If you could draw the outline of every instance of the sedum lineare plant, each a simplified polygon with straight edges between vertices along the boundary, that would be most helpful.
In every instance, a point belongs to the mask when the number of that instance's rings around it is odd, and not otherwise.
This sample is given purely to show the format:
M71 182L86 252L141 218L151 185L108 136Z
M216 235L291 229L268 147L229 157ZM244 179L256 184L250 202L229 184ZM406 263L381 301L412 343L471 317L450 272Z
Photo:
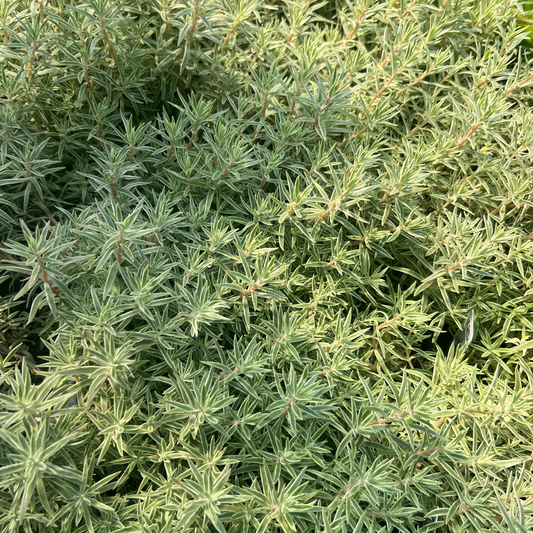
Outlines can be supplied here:
M0 532L175 533L527 532L533 530L533 110L533 58L524 23L529 6L510 0L271 0L4 0L0 8ZM469 346L449 343L473 309L476 334Z

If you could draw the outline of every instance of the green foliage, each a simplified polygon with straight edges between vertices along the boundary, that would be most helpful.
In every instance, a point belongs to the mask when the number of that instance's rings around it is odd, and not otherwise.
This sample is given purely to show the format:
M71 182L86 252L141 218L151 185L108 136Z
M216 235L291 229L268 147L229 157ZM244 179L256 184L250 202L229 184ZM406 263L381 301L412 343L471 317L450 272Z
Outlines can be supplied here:
M525 35L523 42L524 45L528 46L532 46L533 42L531 38L533 29L532 14L533 4L530 2L523 2L523 7L524 11L517 19L518 25L522 27L524 31Z
M253 533L452 532L524 532L533 530L533 320L533 177L532 57L523 28L525 8L515 0L370 1L250 0L6 0L0 4L0 287L0 532L203 532ZM468 347L448 343L474 309L477 335Z

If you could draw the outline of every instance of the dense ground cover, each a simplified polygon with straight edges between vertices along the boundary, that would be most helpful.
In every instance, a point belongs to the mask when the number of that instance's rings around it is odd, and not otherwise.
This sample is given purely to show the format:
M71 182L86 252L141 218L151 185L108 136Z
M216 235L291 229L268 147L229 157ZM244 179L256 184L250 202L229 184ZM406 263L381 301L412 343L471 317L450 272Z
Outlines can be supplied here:
M427 532L527 531L533 529L533 368L533 308L532 52L522 42L518 2L503 0L368 1L152 0L23 0L0 5L0 214L2 287L0 345L0 527L1 531L62 532ZM473 308L477 331L471 345L457 349L449 341Z

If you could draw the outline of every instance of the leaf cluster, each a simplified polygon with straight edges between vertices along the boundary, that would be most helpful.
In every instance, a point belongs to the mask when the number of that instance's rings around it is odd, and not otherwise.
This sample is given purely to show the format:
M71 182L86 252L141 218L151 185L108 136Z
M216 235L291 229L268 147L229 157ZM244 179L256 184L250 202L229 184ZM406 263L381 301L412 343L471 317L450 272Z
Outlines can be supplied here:
M533 60L520 19L528 9L514 0L337 0L330 2L299 0L5 0L0 11L0 532L81 533L211 532L230 533L526 532L533 529L533 351L533 176L533 113L532 108ZM447 343L474 309L477 335L468 347Z

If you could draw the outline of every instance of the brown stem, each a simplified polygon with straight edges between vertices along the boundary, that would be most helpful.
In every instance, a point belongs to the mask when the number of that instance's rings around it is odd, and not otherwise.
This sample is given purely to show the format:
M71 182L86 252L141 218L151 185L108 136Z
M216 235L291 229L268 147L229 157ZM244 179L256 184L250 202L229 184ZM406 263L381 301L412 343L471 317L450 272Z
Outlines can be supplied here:
M99 139L99 143L100 149L104 148L101 140L104 136L103 132L102 123L100 119L97 120L97 125L98 129L97 132L97 136Z
M116 258L119 263L121 263L123 259L123 251L124 237L122 231L119 233L119 237L116 243L117 247L116 254Z
M400 19L403 19L409 12L416 3L416 0L413 0L411 3L400 16Z
M378 92L372 99L369 104L369 107L371 107L377 99L391 84L402 71L404 67L400 67L383 86Z
M408 88L410 88L424 80L427 76L431 74L433 70L433 67L430 67L427 71L418 78L412 82L408 85ZM400 94L406 90L405 88L400 90L399 90L397 94Z
M195 8L193 18L193 22L190 29L188 33L191 35L193 35L196 29L198 20L199 12L199 3L198 0L195 4Z
M427 120L426 120L412 130L405 138L407 140L411 137L424 126L427 122Z
M292 101L289 115L292 116L294 115L296 104L296 98L298 98L300 94L301 90L301 84L299 84L297 88L297 90L294 97Z
M379 66L382 68L384 68L388 63L392 57L392 53L395 53L402 47L404 43L402 42L401 42L395 46L393 50L393 52L389 53ZM375 77L373 76L370 78L372 79Z
M512 86L508 89L507 90L505 94L508 95L518 88L520 88L528 82L533 79L533 73L532 73L519 83Z
M172 142L172 140L169 147L169 148L167 152L167 162L169 161L172 156L174 152L174 146Z
M177 63L179 63L184 56L186 44L188 40L190 40L193 36L197 26L199 14L199 4L196 0L193 16L193 21L191 26L188 31L183 43L183 45L177 58Z
M496 208L490 212L490 215L493 215L497 213L503 208L511 202L512 202L517 195L515 194L513 195L504 201Z
M308 224L312 224L318 220L322 220L338 208L344 199L346 194L342 193L324 212L310 219L309 218Z
M457 261L451 265L446 268L442 274L435 278L433 280L431 284L433 284L464 264L467 263L473 259L472 257L467 257ZM480 249L484 248L484 247L489 244L493 242L489 239L480 245Z
M268 106L268 99L269 91L266 91L265 96L262 112L262 116L263 120L266 116L266 114Z
M284 53L287 53L289 49L289 47L292 42L294 34L294 28L291 28L291 30L288 38L286 44L285 48Z
M239 24L238 21L235 21L230 30L226 36L222 45L222 47L228 46L227 45L231 37L238 27Z
M31 50L29 61L28 64L28 77L31 78L33 72L35 57L36 57L37 47L35 41L33 44L32 52Z
M389 424L393 422L393 420L387 418L371 421L368 424L372 426L377 425ZM411 413L412 412L408 411L404 413L398 413L394 415L394 418L400 419L411 415Z
M465 136L460 139L457 145L453 150L458 150L462 149L463 146L466 141L467 140L473 135L482 124L484 120L483 116L480 121L473 126L471 128Z
M258 289L258 286L256 285L250 285L247 290L244 291L240 293L239 299L242 300L247 297L249 297L252 293L253 292Z
M90 91L92 92L93 88L92 82L91 81L88 75L88 70L86 66L84 66L84 78Z
M265 185L266 181L269 171L269 169L267 169L264 174L258 188L259 191L262 190L263 186Z
M389 193L385 193L378 204L378 205L382 205L383 204L390 198L391 194Z
M378 333L380 330L389 326L400 320L401 320L402 316L397 316L383 323L378 325L375 329L373 334L371 338L374 339L376 338Z
M45 264L40 255L41 254L36 254L37 262L38 263L41 270L41 276L43 283L48 284L46 285L52 286L45 268Z
M352 137L354 139L362 135L368 131L369 127L367 124L361 131L357 133L352 135L352 136L347 138L339 144L339 148L343 149Z
M100 19L100 25L104 41L106 44L110 55L112 60L116 63L116 57L107 32L102 19Z
M366 10L366 8L363 8L361 13L353 28L352 29L344 39L341 44L341 46L345 47L352 40L364 18Z
M491 74L488 75L482 80L476 84L475 88L478 89L480 88L490 80L493 76L492 72Z
M236 162L233 160L229 162L223 170L221 175L217 181L221 181L220 180L225 178L231 169L233 165Z
M111 184L110 186L111 190L111 194L114 199L117 199L117 191L116 186L115 177L113 174L111 177Z
M198 125L195 125L193 129L193 133L192 134L189 142L186 147L187 150L191 148L195 140L197 133L198 129Z

